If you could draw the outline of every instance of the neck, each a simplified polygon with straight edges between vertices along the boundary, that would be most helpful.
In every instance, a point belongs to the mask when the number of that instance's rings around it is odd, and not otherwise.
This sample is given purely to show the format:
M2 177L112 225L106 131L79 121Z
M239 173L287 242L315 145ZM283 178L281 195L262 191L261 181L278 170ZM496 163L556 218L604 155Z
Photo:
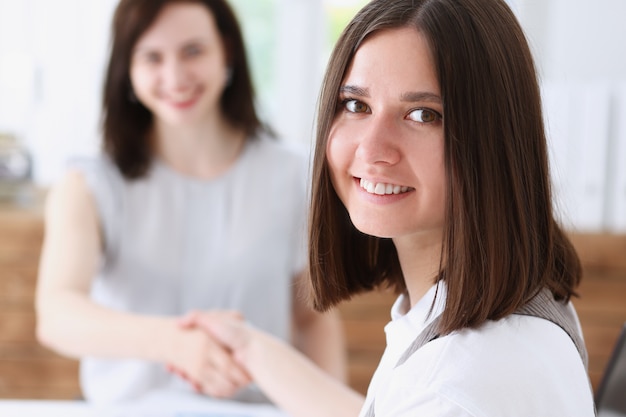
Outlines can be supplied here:
M235 162L241 151L246 138L244 132L230 125L222 118L214 120L207 120L193 125L179 126L168 125L157 121L154 125L152 135L155 146L156 155L174 170L186 175L203 179L211 179L223 173Z
M416 238L415 236L399 238L395 238L394 240L404 278L407 288L411 308L415 305L434 284L439 274L441 261L442 239L441 232L435 232L431 233L425 233Z

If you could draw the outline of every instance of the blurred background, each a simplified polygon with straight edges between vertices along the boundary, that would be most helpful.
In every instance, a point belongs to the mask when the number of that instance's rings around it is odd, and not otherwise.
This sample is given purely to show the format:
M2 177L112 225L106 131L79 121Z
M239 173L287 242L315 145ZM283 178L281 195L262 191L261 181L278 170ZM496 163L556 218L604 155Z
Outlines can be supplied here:
M568 229L583 231L626 231L626 48L626 27L622 20L626 13L626 3L622 0L597 0L592 3L580 0L508 0L526 31L534 52L542 81L558 209ZM39 185L46 187L57 179L69 155L92 154L98 151L100 93L109 40L109 23L117 0L0 0L0 132L17 138L32 156L32 179ZM286 139L310 143L315 107L320 82L330 49L345 24L367 0L231 0L242 22L262 113Z
M99 152L99 120L102 80L108 53L110 20L117 0L0 0L0 398L74 398L78 395L77 362L58 356L39 345L34 334L35 320L33 296L44 229L41 201L46 189L62 175L67 158ZM626 0L508 0L525 30L535 57L542 89L557 209L581 258L585 273L576 303L590 357L589 373L593 387L597 388L626 317L626 46ZM285 139L310 145L318 90L330 51L344 25L367 0L231 0L242 23L257 92L259 111ZM373 292L340 305L348 345L350 385L364 393L386 342L381 328L389 321L389 307L396 296L382 292Z

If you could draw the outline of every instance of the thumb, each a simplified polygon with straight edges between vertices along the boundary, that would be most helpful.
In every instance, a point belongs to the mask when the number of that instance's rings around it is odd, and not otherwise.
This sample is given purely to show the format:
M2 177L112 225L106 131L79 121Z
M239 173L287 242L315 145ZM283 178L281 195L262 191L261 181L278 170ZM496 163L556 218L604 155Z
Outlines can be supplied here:
M178 318L177 322L180 327L184 329L189 329L194 327L195 326L199 316L199 312L193 310Z
M233 351L239 351L245 349L249 342L251 329L244 321L226 316L203 316L195 323L200 327L206 330L222 344Z

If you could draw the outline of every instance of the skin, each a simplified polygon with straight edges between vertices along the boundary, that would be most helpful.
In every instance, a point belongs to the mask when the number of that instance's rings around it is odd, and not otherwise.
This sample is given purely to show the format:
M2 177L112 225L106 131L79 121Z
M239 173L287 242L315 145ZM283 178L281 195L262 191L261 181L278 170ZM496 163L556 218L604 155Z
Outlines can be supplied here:
M413 28L394 31L395 45L385 33L375 35L359 49L349 69L339 97L340 106L329 136L327 154L333 186L346 208L355 227L366 234L393 239L407 283L410 298L414 303L431 287L438 270L443 228L445 178L444 165L443 105L438 82L428 45Z
M156 154L171 166L183 174L208 179L218 176L230 167L241 151L245 138L244 133L230 125L224 117L219 106L219 100L227 82L228 64L227 53L212 14L201 4L168 4L154 22L138 40L131 59L130 76L135 96L156 116L152 134Z
M134 91L138 99L154 114L158 114L157 125L185 126L203 124L214 124L220 119L219 100L227 81L227 55L213 17L202 4L169 5L156 21L138 40L133 51L130 72L130 76Z
M442 101L429 46L414 28L402 28L381 31L367 38L357 51L344 79L338 101L338 110L330 133L327 154L333 185L356 227L364 233L392 239L397 248L412 305L432 286L434 276L439 267L443 227L444 187ZM206 329L235 352L236 359L274 402L294 417L334 417L357 416L365 401L362 396L324 375L305 358L280 341L237 320L205 316L197 319L198 325ZM361 177L369 182L399 185L398 194L383 195L377 193L375 184L368 192L361 184Z
M102 307L91 300L89 293L103 253L101 226L94 198L80 172L70 172L50 191L46 206L46 230L40 262L36 301L38 339L45 345L65 355L77 358L87 355L102 357L143 359L162 363L192 383L197 390L218 397L229 397L251 381L247 371L233 358L232 351L203 329L184 323L183 317L162 317L125 313ZM167 5L154 22L139 39L134 49L130 70L133 89L137 97L154 115L155 120L151 135L155 154L177 171L198 178L213 178L230 167L239 154L245 138L244 133L228 124L220 111L219 100L227 81L227 54L211 13L201 5L189 3ZM297 347L326 371L340 379L345 378L345 362L341 328L336 314L319 314L310 309L301 298L294 295L293 315L294 341ZM208 311L201 314L209 319L238 320L237 312ZM333 343L320 343L330 337Z

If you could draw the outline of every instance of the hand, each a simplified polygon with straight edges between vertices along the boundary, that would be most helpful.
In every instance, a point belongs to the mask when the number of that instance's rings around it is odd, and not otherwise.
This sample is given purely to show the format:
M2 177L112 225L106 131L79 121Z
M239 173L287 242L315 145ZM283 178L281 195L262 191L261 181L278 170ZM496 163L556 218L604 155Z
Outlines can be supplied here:
M195 323L200 322L206 322L222 320L236 320L241 321L241 317L238 313L226 312L192 312L178 320L177 325L181 335L172 346L172 354L167 366L169 370L191 383L196 391L216 397L224 398L231 397L240 389L250 383L250 377L234 359L231 350L222 344L215 338Z
M245 366L245 357L248 349L255 334L255 330L246 324L242 319L241 315L233 314L220 314L206 313L204 314L196 314L190 319L195 327L202 329L212 336L216 341L229 350L240 365Z

